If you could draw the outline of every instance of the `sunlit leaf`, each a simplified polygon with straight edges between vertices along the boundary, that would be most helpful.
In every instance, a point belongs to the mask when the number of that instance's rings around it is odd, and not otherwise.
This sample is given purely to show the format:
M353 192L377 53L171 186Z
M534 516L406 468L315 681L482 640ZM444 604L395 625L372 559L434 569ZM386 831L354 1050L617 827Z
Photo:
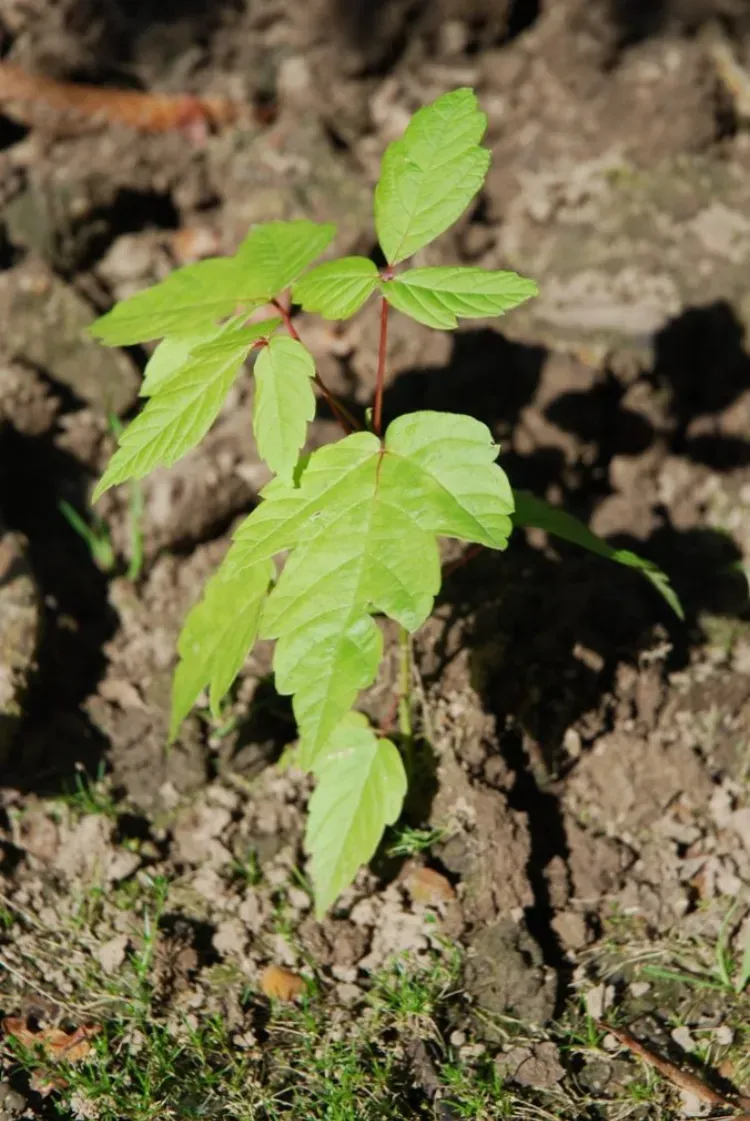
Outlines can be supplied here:
M239 248L236 257L241 268L246 268L260 292L268 298L277 296L296 280L304 271L328 246L335 236L336 228L332 223L320 224L305 220L269 222L252 229Z
M240 528L226 563L239 571L283 550L293 550L264 608L260 635L277 640L274 662L277 690L292 697L301 737L300 765L312 767L331 733L350 708L358 692L374 681L382 647L381 634L370 615L381 611L413 632L427 618L441 579L436 535L450 535L504 549L511 528L512 496L505 474L494 461L498 451L486 426L468 417L425 412L403 417L388 428L384 450L375 435L359 432L311 454L297 489L277 485Z
M413 269L392 280L383 283L382 291L389 303L419 322L438 329L455 329L459 318L484 318L497 316L517 306L538 293L536 283L509 271L492 271L471 267L435 267Z
M482 186L489 166L490 152L479 145L486 128L486 117L477 107L477 100L472 90L464 88L445 94L413 116L402 138L390 144L384 155L381 166L381 176L375 192L375 222L379 241L388 262L394 264L406 259L440 235L457 220Z
M302 306L305 311L317 313L328 319L345 319L354 314L378 287L379 273L374 263L370 259L359 257L347 257L318 266L298 281L293 290L294 301Z
M387 826L394 823L400 814L407 788L407 780L401 756L391 741L377 738L364 717L353 712L331 734L327 753L316 766L317 785L309 803L309 814L305 838L305 847L310 856L310 872L314 887L316 912L319 919L353 879L359 867L372 858Z
M307 425L315 413L315 398L312 385L315 369L313 358L300 342L288 337L275 337L261 351L255 363L254 372L256 385L253 412L253 427L259 453L273 471L290 483L300 451L306 439Z
M248 270L244 274L236 259L227 257L208 259L173 271L165 280L116 304L114 308L91 325L89 332L107 346L124 346L172 335L195 335L240 309L248 312L268 302Z
M94 493L94 501L109 488L126 480L142 478L157 466L171 466L200 441L216 418L232 383L240 370L252 344L277 325L278 319L246 327L238 326L222 335L220 345L214 340L198 344L184 365L160 382L142 411L119 437L119 445Z

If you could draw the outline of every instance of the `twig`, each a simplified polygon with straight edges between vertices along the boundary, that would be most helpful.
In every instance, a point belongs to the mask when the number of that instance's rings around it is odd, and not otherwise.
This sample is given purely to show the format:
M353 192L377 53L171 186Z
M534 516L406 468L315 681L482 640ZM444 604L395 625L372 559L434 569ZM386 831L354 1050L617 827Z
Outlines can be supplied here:
M191 133L213 131L237 122L248 109L244 104L221 97L199 97L191 94L171 95L124 89L115 89L55 80L41 75L30 74L18 65L0 61L0 103L13 102L38 106L62 114L69 114L95 122L125 126L142 131L158 133L179 130Z
M729 1098L717 1092L702 1079L691 1072L685 1070L650 1049L636 1039L627 1030L601 1022L598 1027L614 1036L617 1040L679 1088L693 1094L701 1100L713 1106L718 1106L734 1110L741 1109L747 1111L750 1107L750 1099L739 1095Z
M388 315L389 304L383 296L381 302L380 327L377 370L373 414L373 429L376 436L381 436L382 426L382 409L387 351Z
M399 676L399 699L398 708L399 730L406 742L411 742L413 735L413 730L411 714L411 682L412 678L411 665L411 637L406 627L400 627L399 632L400 655Z
M480 544L476 544L465 550L462 555L444 565L442 569L442 575L443 579L450 575L468 563L483 552L485 546Z

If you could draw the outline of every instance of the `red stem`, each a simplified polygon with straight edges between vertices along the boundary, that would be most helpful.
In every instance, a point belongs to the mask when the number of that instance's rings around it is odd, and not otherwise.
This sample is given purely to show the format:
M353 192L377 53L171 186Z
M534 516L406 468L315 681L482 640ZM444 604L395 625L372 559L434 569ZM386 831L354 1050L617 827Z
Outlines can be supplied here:
M382 427L382 409L387 351L388 315L388 301L382 296L381 303L380 329L376 383L373 416L373 431L380 438Z
M356 419L346 407L337 400L316 370L314 377L314 382L321 392L333 414L344 431L345 436L361 428ZM277 299L272 299L271 304L279 313L291 338L300 343L300 337L293 323L289 310Z
M455 572L480 554L484 550L484 545L474 544L467 549L462 555L442 567L442 575L443 579Z

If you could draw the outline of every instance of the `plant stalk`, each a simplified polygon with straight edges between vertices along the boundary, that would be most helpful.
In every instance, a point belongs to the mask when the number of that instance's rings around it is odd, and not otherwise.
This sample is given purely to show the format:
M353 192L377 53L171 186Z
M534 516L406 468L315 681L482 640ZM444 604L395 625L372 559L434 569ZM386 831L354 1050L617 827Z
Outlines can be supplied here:
M388 312L389 306L386 299L382 296L381 302L380 329L376 383L373 413L373 431L380 438L382 430L382 408L387 352Z
M400 652L399 673L399 692L398 715L399 731L406 742L410 743L413 737L413 728L411 714L411 637L406 628L400 626L399 633Z
M338 401L320 376L316 368L314 381L346 435L361 428L356 419L346 407ZM295 341L301 342L300 336L295 327L288 309L279 300L275 299L270 302L281 316L288 333Z

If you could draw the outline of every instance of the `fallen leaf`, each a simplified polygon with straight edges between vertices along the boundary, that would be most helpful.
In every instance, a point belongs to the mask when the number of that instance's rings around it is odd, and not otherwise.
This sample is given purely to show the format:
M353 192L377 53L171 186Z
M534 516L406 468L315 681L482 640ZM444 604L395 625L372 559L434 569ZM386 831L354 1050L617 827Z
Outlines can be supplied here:
M456 897L455 890L447 878L439 872L429 867L417 866L406 878L405 885L413 901L422 904L434 904L454 901Z
M305 991L305 981L301 976L280 966L271 964L263 972L260 979L260 989L267 998L288 1002L293 1001Z
M58 1027L48 1027L35 1030L29 1026L27 1020L17 1017L5 1017L2 1021L2 1027L5 1034L14 1038L26 1049L33 1050L41 1048L48 1058L55 1062L63 1061L70 1063L81 1061L90 1053L92 1046L90 1039L102 1030L99 1024L81 1025L71 1032Z

